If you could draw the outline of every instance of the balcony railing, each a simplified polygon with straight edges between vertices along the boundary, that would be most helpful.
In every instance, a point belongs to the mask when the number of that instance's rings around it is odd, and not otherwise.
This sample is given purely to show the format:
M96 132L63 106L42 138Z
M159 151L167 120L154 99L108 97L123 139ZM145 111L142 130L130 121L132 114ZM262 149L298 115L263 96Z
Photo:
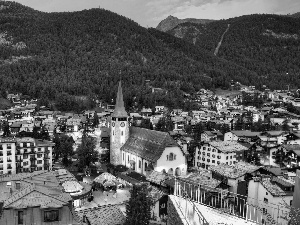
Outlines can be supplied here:
M220 213L224 213L232 215L248 221L260 224L264 222L268 224L283 224L283 220L287 225L289 218L289 208L285 207L281 205L270 204L270 203L266 205L263 201L259 201L256 199L252 199L246 196L240 195L219 189L212 188L207 186L200 185L196 185L188 183L176 178L174 190L174 195L185 199L187 194L189 199L192 202L198 203L215 209L220 210ZM260 207L258 206L263 206L266 208Z

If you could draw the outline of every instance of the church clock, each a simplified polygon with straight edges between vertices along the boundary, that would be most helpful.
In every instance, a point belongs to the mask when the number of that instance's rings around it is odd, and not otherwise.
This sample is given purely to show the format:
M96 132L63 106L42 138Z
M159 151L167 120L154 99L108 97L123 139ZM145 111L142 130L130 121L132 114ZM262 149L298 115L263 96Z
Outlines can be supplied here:
M112 122L112 127L115 127L115 122Z
M123 127L125 126L125 123L123 122L121 122L120 126Z

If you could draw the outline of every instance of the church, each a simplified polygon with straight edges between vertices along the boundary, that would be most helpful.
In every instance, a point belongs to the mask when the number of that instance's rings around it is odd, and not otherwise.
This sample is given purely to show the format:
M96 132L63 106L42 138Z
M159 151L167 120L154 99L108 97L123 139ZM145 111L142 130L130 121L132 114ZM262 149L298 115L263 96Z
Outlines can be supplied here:
M185 153L172 137L168 133L131 126L129 124L129 118L124 106L121 82L119 82L118 90L115 109L112 115L111 123L110 144L110 162L114 165L123 165L139 173L146 175L146 171L153 170L160 172L166 172L173 175L185 175L187 171L187 162Z

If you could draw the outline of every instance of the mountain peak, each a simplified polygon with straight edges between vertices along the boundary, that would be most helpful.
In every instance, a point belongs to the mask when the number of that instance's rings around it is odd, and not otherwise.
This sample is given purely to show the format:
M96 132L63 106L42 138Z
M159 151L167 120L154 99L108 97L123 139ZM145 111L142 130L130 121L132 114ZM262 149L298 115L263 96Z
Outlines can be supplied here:
M198 19L192 18L180 19L171 15L168 16L168 17L160 22L156 28L157 29L164 32L168 31L172 29L178 25L184 23L188 22L198 24L206 24L213 21L214 20L204 19Z

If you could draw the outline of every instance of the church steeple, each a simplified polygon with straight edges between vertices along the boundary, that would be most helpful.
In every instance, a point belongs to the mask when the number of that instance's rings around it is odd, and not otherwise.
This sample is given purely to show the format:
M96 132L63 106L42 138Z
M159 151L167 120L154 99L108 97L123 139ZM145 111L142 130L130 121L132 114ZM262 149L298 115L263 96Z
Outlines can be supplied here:
M114 111L112 115L112 117L120 118L123 117L128 117L128 115L125 109L124 104L122 91L121 80L119 83L117 96L116 101L116 103Z

